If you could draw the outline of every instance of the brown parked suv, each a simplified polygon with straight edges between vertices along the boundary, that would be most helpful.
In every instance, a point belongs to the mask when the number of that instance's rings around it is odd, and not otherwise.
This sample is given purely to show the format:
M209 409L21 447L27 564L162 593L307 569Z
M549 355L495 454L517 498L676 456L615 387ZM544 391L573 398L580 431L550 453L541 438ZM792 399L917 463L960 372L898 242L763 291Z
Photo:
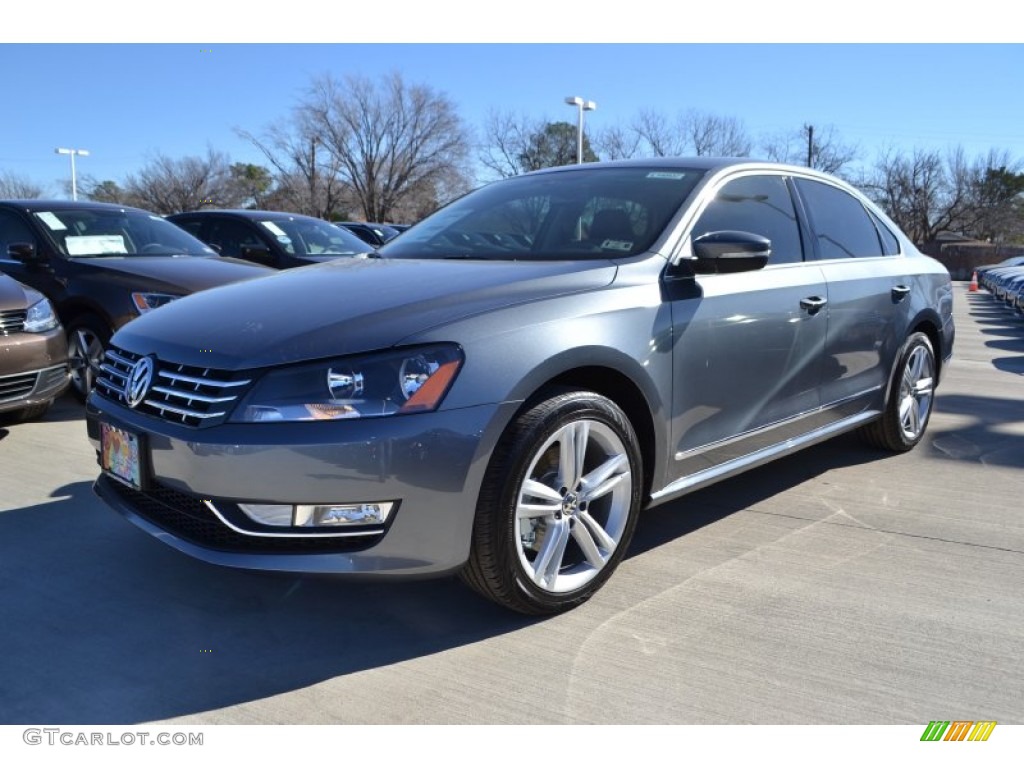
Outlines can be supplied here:
M69 380L67 342L51 303L42 294L0 273L0 421L20 421L37 417L47 410L57 396L67 387Z

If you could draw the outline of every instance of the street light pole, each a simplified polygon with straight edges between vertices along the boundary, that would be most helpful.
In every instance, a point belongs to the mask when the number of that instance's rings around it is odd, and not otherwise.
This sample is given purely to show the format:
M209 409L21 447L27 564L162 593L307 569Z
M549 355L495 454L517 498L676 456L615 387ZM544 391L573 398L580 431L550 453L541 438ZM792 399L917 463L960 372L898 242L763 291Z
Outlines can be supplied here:
M597 109L596 101L585 101L583 98L576 96L565 98L565 103L571 106L576 106L578 110L577 152L577 164L582 164L583 160L583 115L584 111L592 111Z
M86 156L90 154L88 150L81 149L61 148L56 148L54 153L70 155L72 191L72 199L77 201L77 186L76 182L75 155Z

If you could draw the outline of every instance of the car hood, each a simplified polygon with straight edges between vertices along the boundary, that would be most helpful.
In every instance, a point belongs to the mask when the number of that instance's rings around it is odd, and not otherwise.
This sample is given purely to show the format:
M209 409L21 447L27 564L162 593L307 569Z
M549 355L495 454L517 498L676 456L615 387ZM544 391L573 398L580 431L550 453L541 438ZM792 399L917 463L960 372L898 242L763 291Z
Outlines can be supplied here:
M611 282L617 269L613 262L515 262L436 260L346 259L284 271L262 280L236 284L187 297L138 318L118 332L111 343L141 354L156 353L159 357L187 364L234 370L269 366L388 348L416 334L456 320L514 305L601 288Z
M117 278L120 283L130 286L138 282L135 278L145 278L145 290L166 290L176 293L187 294L238 281L273 274L276 270L244 261L216 256L105 256L78 260L78 264L87 266L94 272Z
M23 284L0 271L0 311L23 311L44 298L43 294Z

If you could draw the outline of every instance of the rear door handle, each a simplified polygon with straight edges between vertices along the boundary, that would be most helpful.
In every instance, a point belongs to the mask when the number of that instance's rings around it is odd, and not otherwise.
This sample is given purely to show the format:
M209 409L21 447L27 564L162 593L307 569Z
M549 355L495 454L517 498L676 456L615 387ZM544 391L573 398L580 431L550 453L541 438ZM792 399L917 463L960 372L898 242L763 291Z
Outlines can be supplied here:
M827 304L827 300L818 296L813 296L802 299L800 302L800 306L810 314L814 315Z
M896 285L890 290L894 301L898 302L903 300L910 292L911 288L905 285Z

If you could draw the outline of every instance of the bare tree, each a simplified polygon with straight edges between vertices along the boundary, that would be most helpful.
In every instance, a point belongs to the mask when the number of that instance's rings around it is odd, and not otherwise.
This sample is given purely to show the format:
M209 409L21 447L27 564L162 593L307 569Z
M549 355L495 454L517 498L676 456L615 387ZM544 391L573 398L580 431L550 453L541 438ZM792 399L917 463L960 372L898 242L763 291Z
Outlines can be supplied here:
M1008 156L991 153L972 162L967 159L962 147L956 147L944 157L937 151L917 148L906 154L890 149L882 153L876 163L873 174L863 185L866 191L915 242L926 243L934 241L940 232L950 230L976 236L993 237L992 228L998 224L1005 229L1013 228L1024 180L1006 168L1010 165Z
M631 128L638 137L646 150L644 154L657 157L666 157L686 155L686 132L681 118L674 121L659 112L648 110L644 110L639 113L631 124Z
M687 139L695 154L699 156L745 157L750 155L752 142L741 122L735 118L693 111L689 111L682 117L681 124Z
M576 163L577 158L578 126L564 121L534 120L525 116L516 117L509 113L490 112L485 123L483 144L479 156L480 163L501 177L508 177L545 168ZM589 135L585 132L583 138L583 162L593 162L599 159L592 148Z
M322 218L326 218L343 204L347 189L341 178L341 161L325 149L322 132L304 108L293 109L291 123L274 124L259 137L244 130L236 129L238 134L252 143L264 154L275 172L276 187L263 203L268 206Z
M19 199L29 199L43 197L43 188L26 177L10 171L5 171L0 174L0 198Z
M857 158L858 150L856 146L843 143L834 127L829 125L821 128L805 123L800 129L762 138L762 150L769 160L797 165L801 165L834 174L841 174L844 168Z
M534 120L524 115L517 117L509 112L499 112L492 110L487 115L483 128L483 138L478 157L482 165L502 178L506 178L519 175L527 171L524 165L524 158L531 136L541 129L544 121Z
M226 155L208 148L206 157L190 156L179 159L158 155L136 174L126 176L124 187L125 193L131 203L161 214L168 214L199 209L205 207L229 208L239 206L237 188L233 185L229 161Z
M407 85L400 74L394 73L376 83L364 77L348 76L340 80L329 75L318 78L301 104L324 148L338 164L338 176L349 189L365 218L374 221L387 221L408 195L431 184L439 189L454 171L462 168L468 154L470 144L466 128L449 98L426 85Z
M750 154L752 142L741 121L735 118L692 110L680 113L674 119L658 111L646 110L639 112L626 129L617 125L600 134L598 145L602 154L614 159L642 156L665 157L690 155L744 157Z
M631 128L614 125L599 132L594 140L594 145L598 154L604 159L609 160L631 159L640 155L642 142L638 133Z

